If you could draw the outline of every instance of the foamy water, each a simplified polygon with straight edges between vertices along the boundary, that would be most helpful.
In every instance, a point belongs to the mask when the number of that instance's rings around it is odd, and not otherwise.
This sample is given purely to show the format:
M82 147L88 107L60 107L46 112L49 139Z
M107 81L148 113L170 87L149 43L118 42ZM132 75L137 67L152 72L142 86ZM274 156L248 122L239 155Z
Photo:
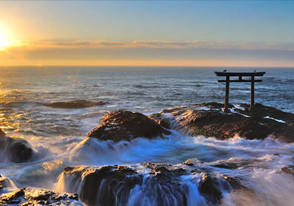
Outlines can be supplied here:
M3 131L9 136L26 139L32 146L37 155L33 162L23 163L10 163L5 157L5 151L0 151L0 174L11 179L17 188L28 187L50 188L56 190L64 190L68 192L60 175L65 167L76 165L85 165L95 167L118 164L135 167L143 175L148 175L143 166L143 162L158 162L171 164L177 167L187 168L182 163L189 159L194 159L200 169L221 176L229 175L235 177L248 189L242 190L223 191L222 205L292 205L294 188L293 177L281 171L282 168L293 164L294 144L284 143L269 137L264 140L247 140L237 137L223 141L210 137L197 136L191 137L174 128L168 140L157 139L151 140L139 138L129 142L122 141L118 143L110 141L101 142L93 138L85 139L87 133L98 124L101 117L110 111L118 109L125 109L150 114L171 107L212 101L223 102L224 90L224 84L218 83L213 71L224 69L222 68L90 68L1 68L0 87L0 125ZM292 91L294 80L294 71L287 69L282 70L263 68L267 72L262 83L256 83L256 101L260 103L290 112L294 112L294 96ZM188 188L188 205L206 205L205 201L197 189L202 174L193 174L182 177L182 184ZM142 187L138 186L131 191L127 205L156 205L152 200L155 194L146 195L146 188L151 187L147 177ZM77 109L48 107L48 103L73 100L102 101L109 103L104 105ZM230 96L232 103L249 103L249 84L232 84ZM174 201L166 200L166 204L177 205Z

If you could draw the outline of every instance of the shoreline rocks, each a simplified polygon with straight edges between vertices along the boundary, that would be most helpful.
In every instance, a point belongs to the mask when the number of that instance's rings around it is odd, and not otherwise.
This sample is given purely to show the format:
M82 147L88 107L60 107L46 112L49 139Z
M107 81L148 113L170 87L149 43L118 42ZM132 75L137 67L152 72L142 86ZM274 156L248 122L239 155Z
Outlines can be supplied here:
M93 129L88 133L87 137L96 138L103 141L108 140L113 140L114 142L118 142L123 140L127 141L131 141L133 139L141 137L143 138L152 139L159 137L164 139L166 134L167 135L171 133L162 127L156 122L148 117L140 113L135 113L128 111L119 110L112 112L105 115L102 118L99 125Z
M5 177L0 174L0 195L2 191L7 188L14 188L15 186L13 182L8 178Z
M294 142L294 114L284 112L271 107L269 107L256 103L254 112L250 112L246 109L250 106L244 104L239 107L233 107L231 104L231 113L226 113L222 112L223 104L219 104L214 102L207 103L183 107L176 107L163 110L158 114L172 116L179 127L174 129L185 132L192 136L201 135L208 137L214 137L222 140L234 137L236 134L243 138L250 139L264 139L269 136L275 137L287 142Z
M65 168L59 179L58 184L64 191L73 193L77 192L81 200L88 205L102 205L106 206L115 205L142 205L146 201L153 205L160 205L167 206L172 205L187 206L190 198L196 198L194 201L202 205L215 205L221 202L223 192L229 192L232 188L227 180L221 176L208 173L197 166L190 166L187 168L186 164L176 165L172 165L161 163L155 163L151 162L138 165L127 166L123 165L103 166L98 168L82 166L74 166Z
M60 193L45 189L29 188L21 188L23 189L18 189L12 192L3 194L0 198L0 204L3 205L17 205L21 204L22 206L29 205L79 205L83 206L82 205L84 204L79 201L78 202L78 198L77 194L61 193Z
M54 102L47 104L46 105L46 106L56 108L74 109L85 108L96 106L101 106L109 103L107 102L101 101L95 102L84 100L72 100L74 101L58 102Z
M5 160L5 159L9 161L10 162L18 163L25 162L32 160L35 154L31 146L25 139L19 138L14 138L6 136L4 132L0 129L0 134L1 132L0 139L0 151L2 154L1 161Z
M62 174L63 181L66 186L63 190L72 192L76 192L80 191L79 196L81 200L88 205L101 205L108 206L115 205L116 201L122 202L126 202L130 192L130 190L134 188L136 184L142 184L143 177L137 173L132 169L128 167L124 166L104 166L97 169L89 167L82 167L74 166L65 168ZM121 198L118 201L117 198ZM77 188L82 187L79 189Z
M103 116L98 126L93 129L88 133L87 137L96 138L102 141L113 140L115 143L123 140L128 141L140 137L151 139L156 137L163 138L170 134L169 129L174 129L191 136L202 135L206 137L214 137L221 140L232 138L236 135L246 139L263 139L272 136L286 142L294 142L294 114L281 111L274 108L265 106L260 104L256 104L254 113L247 110L249 105L244 104L235 107L230 104L230 113L226 113L222 112L223 104L211 102L196 105L175 107L163 110L159 113L152 114L147 117L141 113L119 110L111 112Z

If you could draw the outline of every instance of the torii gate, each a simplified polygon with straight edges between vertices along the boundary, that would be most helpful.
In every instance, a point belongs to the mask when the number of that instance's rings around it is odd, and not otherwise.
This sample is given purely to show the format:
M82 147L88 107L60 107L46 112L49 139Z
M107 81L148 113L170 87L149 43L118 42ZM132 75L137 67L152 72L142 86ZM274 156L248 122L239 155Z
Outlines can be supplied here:
M214 73L218 76L225 76L226 78L226 80L218 80L218 82L226 82L225 98L224 107L224 112L229 112L228 106L229 104L229 83L232 82L251 82L251 95L250 106L249 110L252 111L253 111L254 103L254 82L261 82L263 81L259 79L257 80L256 81L255 76L262 76L266 73L264 72L226 72L226 70L222 72L216 72ZM232 76L240 77L237 79L230 79L231 75ZM252 77L249 79L242 79L242 77Z

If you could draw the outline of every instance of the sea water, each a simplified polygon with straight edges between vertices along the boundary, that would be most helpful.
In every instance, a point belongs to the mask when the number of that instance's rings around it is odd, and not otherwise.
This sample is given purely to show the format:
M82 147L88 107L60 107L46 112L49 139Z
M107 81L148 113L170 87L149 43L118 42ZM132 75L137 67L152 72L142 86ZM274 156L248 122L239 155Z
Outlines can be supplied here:
M24 138L30 143L37 154L38 158L32 162L24 163L9 163L0 155L0 174L10 178L17 187L36 187L60 190L61 186L58 177L66 166L79 165L98 166L120 164L139 164L143 162L159 162L173 164L179 164L190 158L195 158L203 163L203 168L213 168L218 174L228 174L242 179L242 183L253 190L253 194L232 192L223 198L223 205L291 205L293 201L294 184L292 176L280 172L281 168L293 164L294 145L281 142L270 137L263 140L245 140L237 136L231 139L222 141L213 137L193 136L187 136L174 129L168 140L156 140L136 139L130 142L120 142L115 144L110 141L102 142L92 139L90 143L83 141L89 131L98 125L102 116L113 110L122 109L144 113L148 115L171 107L208 102L223 102L225 85L216 81L221 77L216 77L213 71L243 71L247 72L260 71L266 71L261 83L255 83L255 101L259 103L285 111L294 113L294 68L262 68L180 67L1 67L0 86L0 127L8 136ZM250 103L250 83L230 83L230 104ZM68 102L74 100L85 100L95 102L102 101L108 104L84 108L57 108L47 106L53 102ZM239 168L233 170L213 167L220 162L241 164ZM189 205L199 205L204 200L200 198L198 203L190 199ZM132 200L137 199L134 190L128 204L132 206ZM190 182L191 177L186 177L192 191L196 187Z

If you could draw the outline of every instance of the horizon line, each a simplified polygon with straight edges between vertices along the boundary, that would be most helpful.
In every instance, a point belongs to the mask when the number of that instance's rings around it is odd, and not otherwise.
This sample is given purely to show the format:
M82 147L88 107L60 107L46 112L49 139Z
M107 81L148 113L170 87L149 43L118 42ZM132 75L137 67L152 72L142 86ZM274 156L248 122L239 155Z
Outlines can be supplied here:
M294 68L294 65L293 67L285 66L188 66L182 65L184 66L175 65L177 66L159 65L151 65L153 66L148 65L144 66L145 65L5 65L0 65L0 69L2 67L42 67L171 67L175 68L179 67L196 68L217 68L221 67L232 68Z

